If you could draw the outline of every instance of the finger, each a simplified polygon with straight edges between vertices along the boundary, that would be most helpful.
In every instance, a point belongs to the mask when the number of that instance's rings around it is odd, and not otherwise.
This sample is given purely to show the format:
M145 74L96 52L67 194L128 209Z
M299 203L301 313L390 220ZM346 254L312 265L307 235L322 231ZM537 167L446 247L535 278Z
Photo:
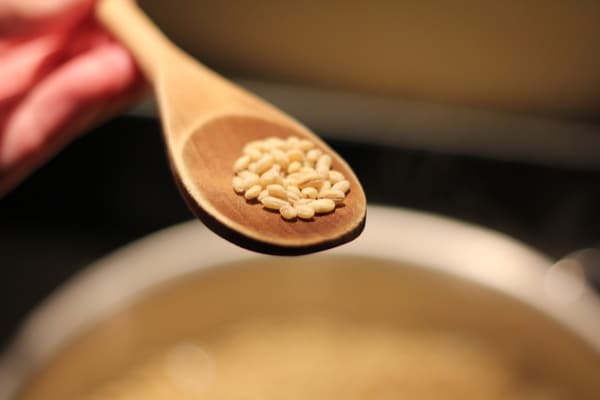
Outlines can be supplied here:
M0 82L0 108L20 96L34 84L38 80L45 75L56 65L61 61L67 39L65 35L56 33L58 34L46 35L21 43L17 46L5 50L0 53L0 76L4 78Z
M75 31L59 31L48 33L26 40L12 40L19 42L18 46L9 47L4 49L0 48L0 76L6 78L0 81L0 110L21 96L27 91L38 81L64 61L110 41L108 34L100 29L92 19L77 27Z
M0 33L7 35L21 35L29 33L48 30L57 27L71 26L90 14L95 0L4 0L0 4Z
M88 52L69 62L47 77L19 106L7 121L0 137L0 189L8 187L53 154L68 142L80 131L108 113L114 112L114 108L121 107L134 96L139 96L141 76L130 56L123 48L116 44L110 43Z

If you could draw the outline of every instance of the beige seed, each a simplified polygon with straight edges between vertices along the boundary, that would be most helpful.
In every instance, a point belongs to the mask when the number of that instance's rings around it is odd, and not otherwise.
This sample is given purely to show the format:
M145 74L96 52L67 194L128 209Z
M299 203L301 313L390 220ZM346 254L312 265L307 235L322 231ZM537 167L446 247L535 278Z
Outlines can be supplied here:
M292 185L294 186L298 186L298 182L302 179L303 176L304 175L298 172L294 172L296 173L288 174L287 177L283 180L286 182L286 186Z
M312 219L315 213L314 209L311 206L307 205L295 205L294 207L296 211L297 217L301 218L302 219Z
M254 178L259 178L259 175L255 173L251 172L247 170L243 170L245 171L241 171L238 175L243 178L245 179L247 178L251 178L256 179Z
M275 179L275 184L278 184L285 187L287 184L282 176L278 174Z
M301 194L297 193L298 192L290 191L289 190L286 192L287 196L287 200L293 203L293 202L297 201L301 199Z
M282 139L281 145L278 148L285 152L286 153L291 149L296 147L291 145L288 139Z
M265 186L272 184L278 183L278 177L280 177L279 172L275 167L277 166L273 166L273 167L261 175L260 180L262 185Z
M320 187L319 190L319 196L321 196L321 193L325 192L331 189L332 187L331 182L329 181L324 181Z
M288 204L283 206L279 209L279 211L282 217L287 220L291 220L295 218L296 218L297 212L295 208Z
M290 205L290 203L285 200L283 200L279 198L270 196L267 196L260 200L264 207L268 209L277 210L286 205Z
M330 189L319 193L319 198L327 199L331 199L332 200L337 204L338 204L344 201L345 196L344 192L334 189Z
M261 184L260 183L260 179L257 175L253 174L254 175L250 175L245 178L243 178L242 185L243 189L246 190L253 186Z
M323 177L314 171L313 173L309 173L303 174L298 180L298 184L296 185L302 188L309 186L318 186L322 184L323 182Z
M274 159L274 162L278 165L279 165L283 168L287 168L288 165L290 161L286 153L281 150L276 148L276 149L271 150L271 152L270 152Z
M265 154L257 161L256 166L256 172L260 174L261 174L273 166L274 160L273 156L269 154Z
M287 185L286 188L287 191L290 191L295 193L299 196L301 196L301 192L299 188L297 186L293 185Z
M329 173L328 179L334 184L341 181L345 179L344 175L338 171L334 170L330 170Z
M306 154L306 160L310 161L311 163L315 163L321 156L322 155L322 151L319 149L310 149Z
M303 198L293 202L294 206L301 205L306 205L310 204L313 200L314 199L307 198Z
M301 169L302 165L301 162L297 161L294 161L290 163L287 168L287 173L290 174L297 172Z
M248 147L244 149L244 154L249 156L250 157L252 161L256 161L260 159L263 155L262 151L260 151L257 147L251 146L253 147Z
M333 185L332 188L333 189L343 191L341 192L346 193L349 191L350 187L350 182L346 180L341 180Z
M287 144L292 148L298 147L300 140L297 136L291 136L287 138Z
M238 176L234 176L232 180L232 185L235 192L240 193L238 194L244 193L245 190L244 185L244 181L242 177Z
M248 200L252 200L257 198L261 192L263 187L259 185L255 185L246 190L244 197Z
M288 196L286 190L280 185L276 184L272 184L267 186L267 190L269 193L269 195L275 197L286 200Z
M260 201L266 197L270 195L269 194L268 190L265 189L261 191L257 198Z
M316 212L314 213L320 214L327 213L333 211L335 208L335 203L333 200L329 199L317 199L319 200L314 200L308 205Z
M265 186L276 183L276 175L270 170L261 175L260 180L261 185Z
M313 142L309 140L305 139L301 139L298 143L298 148L305 152L310 150L311 149L315 146Z
M327 179L329 175L329 170L331 169L332 159L330 155L326 154L320 156L316 163L316 167L315 168L318 173L324 175Z
M247 143L243 148L243 155L235 161L233 167L235 175L232 179L232 185L235 191L249 200L258 199L265 208L279 211L282 217L287 220L296 218L311 219L315 214L332 212L337 204L343 201L351 185L339 171L332 170L332 157L321 150L312 141L292 136L284 139L274 136L261 140L257 140Z
M316 188L312 187L306 187L302 189L302 193L306 198L313 199L317 198L318 194L318 192Z
M234 172L239 172L246 169L251 161L251 159L249 155L243 155L236 160L234 164Z
M254 175L254 173L249 171L250 170L242 170L237 173L237 175L243 178L245 178L250 175Z
M263 142L263 147L268 150L272 150L283 146L284 144L284 140L278 137L268 137L270 138L266 138Z
M289 160L292 161L302 161L304 158L304 154L300 149L296 148L291 148L293 149L289 150L286 154Z

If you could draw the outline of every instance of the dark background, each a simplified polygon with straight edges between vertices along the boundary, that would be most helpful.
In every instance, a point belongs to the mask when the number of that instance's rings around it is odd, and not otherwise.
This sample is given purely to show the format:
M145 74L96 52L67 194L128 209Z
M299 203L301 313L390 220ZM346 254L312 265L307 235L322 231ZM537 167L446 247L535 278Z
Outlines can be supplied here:
M120 246L154 231L192 218L173 183L168 167L157 120L138 117L121 117L95 129L78 140L0 201L0 346L5 345L26 313L65 280L86 265ZM327 132L318 132L349 161L363 183L369 202L393 205L438 213L485 226L506 233L554 257L559 257L577 249L594 245L600 238L600 172L560 168L402 149L328 139Z

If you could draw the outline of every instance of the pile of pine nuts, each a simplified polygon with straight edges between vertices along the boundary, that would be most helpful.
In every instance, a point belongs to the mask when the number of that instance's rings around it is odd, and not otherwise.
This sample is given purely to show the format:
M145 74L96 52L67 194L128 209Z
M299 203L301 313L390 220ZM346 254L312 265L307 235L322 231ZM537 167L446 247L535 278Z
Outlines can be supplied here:
M296 218L311 220L315 214L324 214L334 211L337 205L342 204L351 185L343 174L331 168L332 157L316 147L312 141L292 136L286 139L272 137L247 143L243 149L243 155L236 160L233 166L234 174L232 185L235 192L244 196L246 200L261 202L264 208L278 211L285 220L292 220Z

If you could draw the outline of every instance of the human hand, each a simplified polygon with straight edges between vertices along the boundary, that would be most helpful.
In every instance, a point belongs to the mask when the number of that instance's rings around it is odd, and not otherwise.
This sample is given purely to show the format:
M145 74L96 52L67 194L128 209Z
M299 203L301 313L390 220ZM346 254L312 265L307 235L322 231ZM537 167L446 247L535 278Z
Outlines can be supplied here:
M131 105L145 92L146 85L128 52L111 38L93 19L93 5L96 0L0 0L0 197L84 130Z

